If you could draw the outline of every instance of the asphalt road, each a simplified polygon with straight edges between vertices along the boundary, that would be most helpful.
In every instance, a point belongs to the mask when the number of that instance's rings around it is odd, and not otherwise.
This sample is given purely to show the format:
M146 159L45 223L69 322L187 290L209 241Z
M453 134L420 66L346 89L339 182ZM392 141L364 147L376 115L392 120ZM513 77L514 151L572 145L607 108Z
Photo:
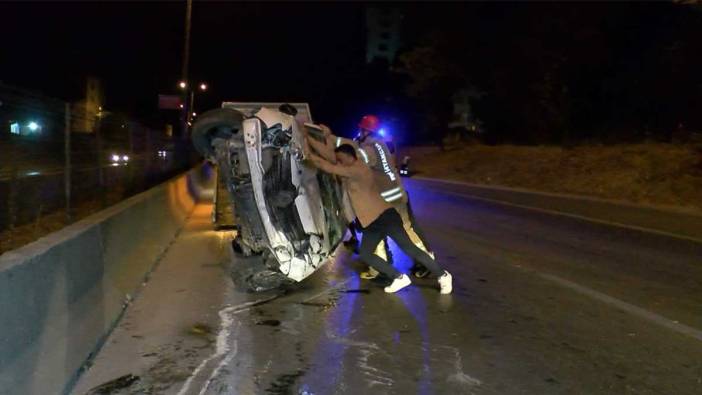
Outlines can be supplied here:
M242 294L233 289L225 274L227 263L227 234L211 231L209 206L200 205L146 286L75 389L76 395L128 373L140 378L129 385L114 385L114 393L220 394L702 394L702 244L690 240L603 224L471 198L457 186L445 190L425 181L409 181L414 210L441 263L455 276L455 294L439 295L435 280L417 280L413 286L395 295L384 294L380 285L359 279L357 258L342 250L334 261L287 294ZM406 271L410 262L395 250L396 264Z

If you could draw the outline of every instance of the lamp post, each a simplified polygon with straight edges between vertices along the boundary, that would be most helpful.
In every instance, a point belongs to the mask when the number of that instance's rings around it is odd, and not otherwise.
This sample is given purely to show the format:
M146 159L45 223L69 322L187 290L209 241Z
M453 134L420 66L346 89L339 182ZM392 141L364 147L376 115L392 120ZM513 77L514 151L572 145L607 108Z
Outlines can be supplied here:
M189 104L185 110L187 111L186 118L189 125L192 121L193 116L195 116L194 107L194 103L195 93L196 89L190 88ZM208 87L207 83L202 82L198 85L198 89L201 93L207 91Z
M191 21L192 9L192 0L186 0L185 25L184 33L183 54L181 76L182 79L179 85L183 91L182 98L184 103L187 99L187 85L186 81L188 80L189 72L190 50ZM187 114L189 110L185 107L182 116L182 139L188 139L188 118Z

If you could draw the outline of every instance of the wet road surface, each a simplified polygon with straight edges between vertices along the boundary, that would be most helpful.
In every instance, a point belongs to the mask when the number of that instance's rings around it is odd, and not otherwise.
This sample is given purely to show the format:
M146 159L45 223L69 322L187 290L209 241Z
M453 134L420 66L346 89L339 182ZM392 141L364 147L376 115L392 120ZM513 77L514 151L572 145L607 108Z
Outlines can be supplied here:
M226 278L227 234L210 231L209 206L198 206L187 225L124 318L75 389L76 395L129 373L140 379L111 393L232 394L702 394L702 244L689 241L472 199L456 190L445 191L424 182L409 181L413 207L441 263L454 274L454 295L439 295L435 280L416 280L414 286L395 295L384 295L381 285L359 279L360 266L349 252L340 249L335 262L326 266L290 293L249 295L236 292ZM411 264L395 249L396 265L405 271Z

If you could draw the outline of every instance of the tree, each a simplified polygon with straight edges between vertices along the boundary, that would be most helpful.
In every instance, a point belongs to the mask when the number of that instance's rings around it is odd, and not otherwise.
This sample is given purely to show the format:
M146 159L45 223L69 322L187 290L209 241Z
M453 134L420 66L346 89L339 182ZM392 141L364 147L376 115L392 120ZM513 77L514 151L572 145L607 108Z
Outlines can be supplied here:
M418 107L423 111L424 119L424 129L421 137L433 141L443 147L442 142L448 131L448 124L452 116L452 98L454 94L468 86L467 78L462 72L461 68L436 46L441 39L439 35L433 34L424 43L400 55L397 71L408 76L408 82L406 86L406 93L417 102Z

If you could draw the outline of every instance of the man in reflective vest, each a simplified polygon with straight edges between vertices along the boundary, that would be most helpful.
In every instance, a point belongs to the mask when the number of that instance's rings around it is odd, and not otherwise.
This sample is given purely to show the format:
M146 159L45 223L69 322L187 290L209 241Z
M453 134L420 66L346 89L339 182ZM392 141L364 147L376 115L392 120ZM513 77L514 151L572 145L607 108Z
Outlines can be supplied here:
M405 230L414 244L420 249L433 256L424 237L416 224L412 213L408 195L403 186L396 163L394 144L388 145L384 138L379 133L381 123L378 117L373 115L365 115L359 123L359 136L354 140L333 135L328 127L321 125L325 137L326 147L324 148L311 140L317 150L325 150L328 156L332 154L334 149L344 144L350 144L356 147L359 155L359 159L375 171L376 182L379 188L382 199L393 206L401 216ZM417 277L425 277L430 273L420 262L415 262L411 272ZM387 262L391 260L385 239L379 246L376 254ZM377 277L377 272L371 267L369 271L362 273L362 277L367 279ZM352 239L355 238L355 227L351 224Z
M307 136L303 147L305 158L322 171L339 176L363 231L363 238L360 248L360 255L362 260L383 273L393 281L383 289L388 293L394 293L410 285L411 281L408 276L398 271L377 253L379 243L388 237L392 238L397 244L399 248L414 260L419 261L437 277L441 294L450 294L452 290L452 275L438 265L434 256L421 249L412 241L398 212L381 194L375 172L358 158L358 149L349 144L344 144L334 149L335 158L331 160L325 159L321 152L314 153L310 147L325 146L325 144L312 144L313 138Z

